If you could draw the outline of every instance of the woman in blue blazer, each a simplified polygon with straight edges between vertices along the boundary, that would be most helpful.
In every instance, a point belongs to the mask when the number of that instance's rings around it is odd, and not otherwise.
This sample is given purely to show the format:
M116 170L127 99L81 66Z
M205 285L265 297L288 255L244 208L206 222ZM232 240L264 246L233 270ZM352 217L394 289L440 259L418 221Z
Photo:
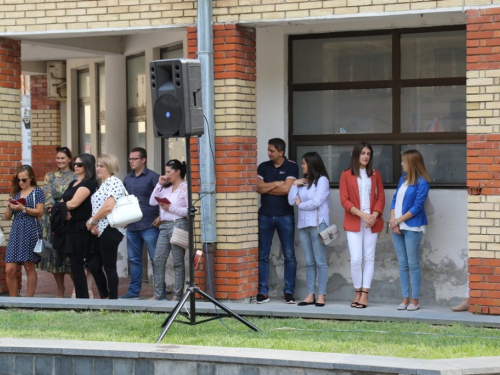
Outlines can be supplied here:
M393 241L399 264L399 272L403 301L398 307L398 310L414 311L420 309L419 296L421 281L421 274L419 260L420 243L427 224L427 218L424 208L424 204L428 196L430 179L421 154L416 150L408 150L402 154L402 166L405 173L400 179L398 186L391 203L391 218L389 224L393 232ZM410 302L410 277L412 289Z

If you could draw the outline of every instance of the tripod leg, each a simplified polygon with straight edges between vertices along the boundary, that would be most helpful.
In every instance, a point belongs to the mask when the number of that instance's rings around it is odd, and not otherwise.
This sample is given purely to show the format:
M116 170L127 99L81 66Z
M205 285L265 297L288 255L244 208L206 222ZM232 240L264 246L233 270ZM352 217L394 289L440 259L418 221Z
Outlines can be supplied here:
M162 327L165 327L164 328L161 333L157 340L157 343L161 343L160 342L163 338L167 332L182 308L189 297L194 292L192 288L188 288L185 293L181 299L177 304L174 309L170 314L167 319L163 322Z
M195 287L195 292L199 294L204 298L220 308L231 316L232 316L242 323L244 324L251 329L255 331L259 331L259 329L243 318L222 304L211 296L206 293L202 290L197 287Z

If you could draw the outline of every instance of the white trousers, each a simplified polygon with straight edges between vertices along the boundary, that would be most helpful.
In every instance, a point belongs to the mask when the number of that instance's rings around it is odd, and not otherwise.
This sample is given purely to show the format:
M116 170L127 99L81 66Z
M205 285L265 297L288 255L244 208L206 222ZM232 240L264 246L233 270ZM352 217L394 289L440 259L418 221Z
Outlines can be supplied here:
M360 232L354 232L346 231L351 260L351 272L354 288L364 288L369 289L373 278L376 243L378 237L378 233L372 233L370 228L365 228L366 222L361 219L361 225Z

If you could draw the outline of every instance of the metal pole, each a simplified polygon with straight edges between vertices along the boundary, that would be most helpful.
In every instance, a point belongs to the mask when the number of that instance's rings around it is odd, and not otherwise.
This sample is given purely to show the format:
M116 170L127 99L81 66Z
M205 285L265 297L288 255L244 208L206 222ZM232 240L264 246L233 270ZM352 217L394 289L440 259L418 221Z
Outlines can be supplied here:
M212 0L198 0L197 38L198 46L198 55L201 65L202 89L202 97L203 111L205 118L205 129L204 136L200 138L200 151L201 201L203 213L201 224L202 226L202 241L205 243L216 243L216 227L215 171L215 136L214 113L214 85L213 40L212 17Z

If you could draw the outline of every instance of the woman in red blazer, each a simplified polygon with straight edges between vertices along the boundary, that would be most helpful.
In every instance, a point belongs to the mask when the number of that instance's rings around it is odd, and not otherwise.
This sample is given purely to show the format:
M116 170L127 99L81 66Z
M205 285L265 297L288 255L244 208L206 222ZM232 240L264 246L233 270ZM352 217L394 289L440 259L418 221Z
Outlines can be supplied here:
M368 296L374 271L375 251L378 233L382 231L384 224L382 217L385 203L385 196L381 174L372 168L373 160L373 148L368 142L359 142L354 148L352 153L350 167L342 173L339 187L341 204L345 210L344 227L347 237L351 260L351 274L356 292L351 308L367 308Z

